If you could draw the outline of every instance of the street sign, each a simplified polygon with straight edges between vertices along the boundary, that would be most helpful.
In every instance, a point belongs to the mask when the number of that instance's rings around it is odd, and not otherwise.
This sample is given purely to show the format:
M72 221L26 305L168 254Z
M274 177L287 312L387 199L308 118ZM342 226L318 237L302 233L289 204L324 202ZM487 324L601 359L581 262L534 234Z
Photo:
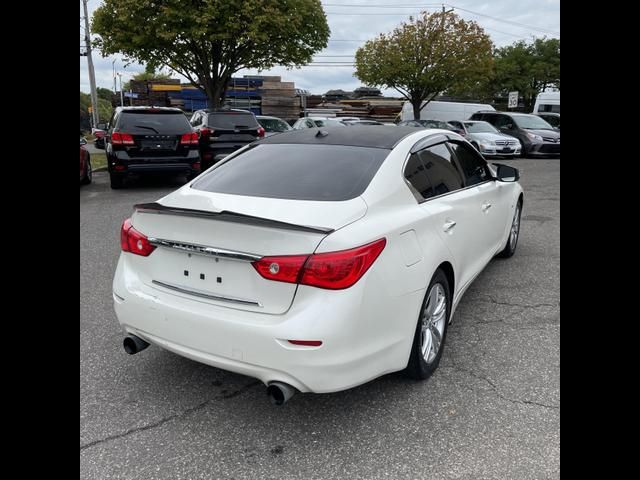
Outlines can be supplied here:
M508 102L508 108L517 108L518 104L518 91L514 91L509 93Z
M124 92L124 96L128 98L132 98L137 99L138 97L138 93L128 92Z

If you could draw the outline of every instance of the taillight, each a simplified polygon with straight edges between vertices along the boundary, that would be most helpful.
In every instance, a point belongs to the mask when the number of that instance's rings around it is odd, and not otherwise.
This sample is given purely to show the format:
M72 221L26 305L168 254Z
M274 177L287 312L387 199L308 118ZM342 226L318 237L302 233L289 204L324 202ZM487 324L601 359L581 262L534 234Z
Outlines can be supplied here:
M257 131L257 136L263 138L265 135L265 129L263 127L259 127Z
M150 255L156 247L150 243L147 237L132 227L130 219L126 219L123 223L121 229L120 242L122 251L132 253L137 255L146 256Z
M261 276L269 280L279 281L289 283L297 283L300 272L309 255L297 255L293 256L265 257L253 263L254 267Z
M112 145L134 145L134 141L132 135L127 133L113 132L111 136L111 141Z
M334 252L315 254L308 256L301 255L291 256L265 257L253 263L258 273L266 279L291 283L295 283L333 290L349 288L353 285L363 276L380 254L386 245L386 239L384 238L372 243L352 249Z
M207 138L214 134L214 130L209 128L204 127L199 130L200 136L206 138Z
M183 145L197 145L198 143L198 135L195 131L191 133L187 133L182 135L180 140L180 144Z
M300 280L301 284L330 289L342 289L350 287L358 281L370 267L385 247L387 240L383 238L375 242L357 248L336 252L313 254L306 263Z

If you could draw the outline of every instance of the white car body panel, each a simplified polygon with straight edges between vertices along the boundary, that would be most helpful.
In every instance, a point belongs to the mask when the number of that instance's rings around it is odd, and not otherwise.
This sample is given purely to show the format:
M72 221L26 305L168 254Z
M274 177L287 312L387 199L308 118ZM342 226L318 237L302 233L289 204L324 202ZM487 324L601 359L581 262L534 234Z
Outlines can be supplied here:
M436 101L431 101L422 108L420 114L420 119L425 120L440 120L446 122L450 120L467 120L476 112L485 110L496 111L490 104L483 104L456 102ZM413 107L410 102L406 101L403 105L401 112L401 120L414 120Z
M437 133L456 135L449 131L419 129L403 138L389 154L362 195L344 202L320 202L249 197L203 192L186 185L157 202L166 206L216 212L229 211L296 225L329 228L332 232L297 231L207 219L172 216L138 211L131 218L134 228L148 236L268 256L319 253L350 249L386 237L386 247L362 278L350 288L335 290L264 280L248 262L213 259L159 247L147 258L122 251L113 283L114 305L118 320L126 331L173 352L210 365L260 379L263 383L284 382L303 392L330 392L350 388L407 366L419 313L430 279L441 264L450 264L454 278L452 312L466 289L496 253L506 245L515 206L523 190L517 182L507 183L492 180L418 203L404 179L404 166L415 142ZM224 281L215 294L255 301L260 305L235 304L173 291L153 283L157 279L196 289L200 278L191 276L191 270L208 278L223 272ZM318 348L288 344L287 339L319 339L324 343ZM457 225L447 233L442 228L451 219ZM180 278L182 268L190 271L189 277Z

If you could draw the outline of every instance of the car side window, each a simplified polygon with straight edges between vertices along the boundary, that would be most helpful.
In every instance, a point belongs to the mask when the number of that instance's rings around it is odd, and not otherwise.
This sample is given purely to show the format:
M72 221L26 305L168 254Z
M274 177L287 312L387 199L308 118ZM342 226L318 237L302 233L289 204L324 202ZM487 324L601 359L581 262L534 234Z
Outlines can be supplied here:
M491 178L486 162L473 148L464 143L452 142L449 145L453 151L456 158L464 174L466 187L484 182Z
M462 176L453 160L452 154L448 147L443 143L426 148L417 153L424 166L435 195L440 195L463 188L463 183Z
M449 121L448 123L455 127L459 129L464 130L464 129L461 123L457 121Z
M413 188L414 192L413 192L419 201L434 196L435 194L427 176L424 165L417 154L415 153L410 156L405 168L404 175L406 179Z
M311 120L309 119L305 121L305 126L308 128L314 128L315 126L314 122Z
M499 115L495 118L494 122L492 122L495 127L499 129L503 127L505 127L511 124L512 126L513 122L510 117L509 117L505 115Z
M201 122L202 115L199 113L195 113L192 118L190 124L194 127L200 126Z

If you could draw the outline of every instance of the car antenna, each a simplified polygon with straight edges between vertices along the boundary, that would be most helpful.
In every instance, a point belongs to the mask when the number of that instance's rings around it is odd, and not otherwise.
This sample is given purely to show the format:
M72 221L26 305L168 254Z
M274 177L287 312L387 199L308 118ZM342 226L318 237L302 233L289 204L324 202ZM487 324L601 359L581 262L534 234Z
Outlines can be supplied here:
M318 131L315 136L318 137L324 137L328 135L328 132L318 129Z

